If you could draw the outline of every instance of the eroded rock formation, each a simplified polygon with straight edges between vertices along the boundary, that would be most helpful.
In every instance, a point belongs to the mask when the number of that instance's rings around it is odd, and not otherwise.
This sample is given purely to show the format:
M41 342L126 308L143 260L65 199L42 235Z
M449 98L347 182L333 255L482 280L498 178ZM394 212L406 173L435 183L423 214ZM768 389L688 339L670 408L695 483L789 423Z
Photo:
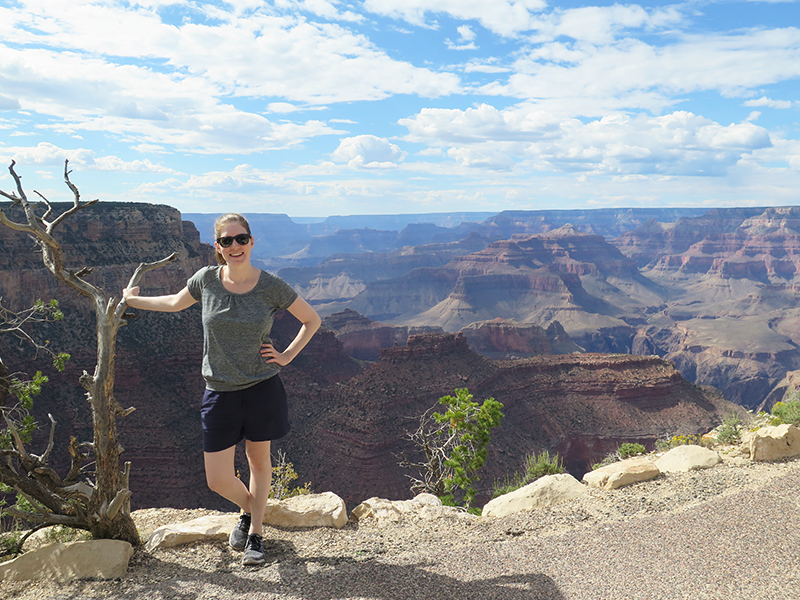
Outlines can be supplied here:
M275 446L284 449L302 479L318 490L332 490L352 503L374 495L408 496L408 486L395 454L409 449L403 438L423 412L456 388L468 387L478 400L491 396L505 404L506 417L492 446L483 486L520 468L525 454L546 448L563 450L571 469L578 472L618 440L650 440L661 435L702 432L715 425L728 406L719 398L685 382L671 365L656 357L580 355L545 356L505 362L492 361L469 350L466 337L449 334L412 335L407 346L390 346L378 362L366 369L350 358L332 332L322 330L296 361L282 372L291 399L293 432ZM627 306L650 305L642 299L654 293L647 282L638 278L632 261L603 246L599 236L588 236L590 251L580 246L585 236L567 228L539 239L517 239L473 254L473 258L457 261L459 269L418 269L405 276L399 294L394 283L375 281L370 286L385 287L380 310L389 313L408 310L409 303L424 310L453 296L466 315L478 314L478 298L494 298L494 308L502 308L504 295L523 300L517 307L541 297L556 313L566 332L590 331L599 336L609 323L629 331L647 310L627 318ZM205 487L198 405L204 387L199 371L203 340L198 307L174 314L145 312L120 330L116 367L116 399L138 410L118 423L126 459L132 462L133 508L156 506L232 508ZM109 291L121 290L138 262L157 260L176 250L181 258L174 265L148 274L142 284L145 295L177 292L196 269L213 261L211 248L200 243L197 231L172 208L137 204L100 203L64 229L62 239L72 268L94 267L93 278ZM41 367L52 379L36 402L36 415L41 423L51 411L58 422L52 462L58 469L57 456L71 434L82 440L91 439L88 409L78 379L83 370L95 368L95 330L90 308L70 291L59 289L41 265L27 237L0 229L0 253L6 261L0 271L0 296L18 308L38 299L58 298L67 311L65 320L40 329L54 347L74 354L64 374L32 361L28 350L1 338L0 350L13 368L30 372ZM273 337L280 346L291 340L299 324L285 313L277 318ZM39 432L33 451L44 449L47 432ZM608 290L613 302L600 299L599 290ZM564 331L554 329L554 339L565 340ZM583 314L600 315L586 324Z

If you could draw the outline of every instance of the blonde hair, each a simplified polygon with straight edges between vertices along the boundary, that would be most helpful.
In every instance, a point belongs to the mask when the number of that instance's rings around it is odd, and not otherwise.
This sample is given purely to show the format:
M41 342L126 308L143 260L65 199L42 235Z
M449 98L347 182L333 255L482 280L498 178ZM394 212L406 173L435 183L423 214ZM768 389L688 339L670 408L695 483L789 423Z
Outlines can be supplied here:
M216 241L225 225L229 223L238 223L246 229L247 233L252 235L248 221L243 215L236 213L226 213L217 218L214 223L214 240ZM227 264L222 255L216 250L215 255L218 264L223 265Z

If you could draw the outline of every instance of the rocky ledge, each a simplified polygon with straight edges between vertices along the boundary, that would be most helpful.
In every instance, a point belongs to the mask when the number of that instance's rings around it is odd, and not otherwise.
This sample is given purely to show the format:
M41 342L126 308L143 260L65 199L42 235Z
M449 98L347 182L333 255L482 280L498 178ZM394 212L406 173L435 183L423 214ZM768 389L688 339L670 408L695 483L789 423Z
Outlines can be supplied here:
M624 487L597 485L588 474L583 487L567 474L547 477L526 487L561 489L564 493L538 493L538 501L503 511L495 509L502 497L486 505L482 518L442 505L437 498L424 493L413 500L393 502L373 497L352 510L349 521L342 516L343 502L330 493L272 503L266 521L272 525L266 529L270 565L258 572L311 562L331 565L414 559L418 547L426 550L452 548L454 538L480 548L521 539L533 540L578 533L603 524L606 532L634 519L685 513L730 496L752 496L752 492L768 489L773 496L780 497L784 476L800 477L800 430L793 426L766 427L745 435L741 445L716 447L718 451L695 446L680 446L668 452L641 457L611 465L618 471L643 472L639 463L649 463L649 478L629 479ZM239 555L226 545L227 533L237 520L232 513L148 509L133 515L148 544L136 550L128 572L109 569L106 576L97 566L109 562L110 549L101 547L96 562L87 572L89 577L118 580L112 587L120 596L102 593L102 597L120 597L134 593L147 595L170 586L176 563L222 577L238 568ZM95 584L75 580L88 575L75 576L74 559L66 565L67 575L55 568L59 558L78 546L85 554L89 541L43 547L20 557L35 566L47 563L48 569L38 568L35 579L40 580L28 588L12 581L21 577L10 562L0 565L0 591L19 600L54 596L56 589L61 594L94 596ZM131 554L123 550L118 560L126 564ZM524 488L506 496L525 497Z

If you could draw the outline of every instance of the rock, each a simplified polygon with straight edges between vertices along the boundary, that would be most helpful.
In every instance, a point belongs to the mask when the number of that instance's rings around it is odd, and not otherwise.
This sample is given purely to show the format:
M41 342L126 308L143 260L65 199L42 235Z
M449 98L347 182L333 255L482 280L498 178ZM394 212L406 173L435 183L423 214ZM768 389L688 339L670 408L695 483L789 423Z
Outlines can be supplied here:
M51 544L23 554L12 560L0 564L0 581L23 580L38 580L45 579L64 582L87 578L102 579L113 579L122 577L127 571L128 563L133 553L133 548L130 543L118 540L92 540L66 543Z
M586 473L583 478L583 482L593 487L610 490L634 483L655 478L661 473L659 469L649 458L632 458L608 465Z
M332 527L339 528L344 527L348 520L345 502L338 496L330 491L326 493L302 495L279 501L275 500L268 500L263 523L275 526L286 527Z
M347 522L347 515L344 501L332 492L304 495L282 500L268 500L263 523L277 527L331 527L342 528ZM181 523L163 526L155 530L147 541L146 548L149 552L159 548L166 548L201 540L227 540L231 530L238 523L239 513L208 516Z
M587 495L586 487L577 481L571 474L556 474L543 477L523 487L494 499L485 505L482 512L482 517L502 517L513 513L531 509L542 506L547 506Z
M782 424L777 426L769 426L763 427L752 433L748 438L750 445L750 456L752 460L763 461L770 461L800 455L800 429L793 425Z
M218 539L223 540L227 539L231 530L238 521L239 516L236 512L224 515L203 517L177 524L171 524L160 527L151 534L146 545L146 549L149 553L158 548L166 548L189 543L200 540Z
M658 459L655 463L658 468L662 473L669 472L686 472L698 469L710 468L715 466L720 463L722 459L718 453L712 450L696 445L681 445L670 450Z
M393 501L376 497L372 497L358 505L351 513L350 518L354 521L359 521L369 518L375 519L379 522L396 522L406 518L413 518L434 519L446 514L469 518L469 514L453 507L444 507L438 497L431 494L423 493L410 500Z

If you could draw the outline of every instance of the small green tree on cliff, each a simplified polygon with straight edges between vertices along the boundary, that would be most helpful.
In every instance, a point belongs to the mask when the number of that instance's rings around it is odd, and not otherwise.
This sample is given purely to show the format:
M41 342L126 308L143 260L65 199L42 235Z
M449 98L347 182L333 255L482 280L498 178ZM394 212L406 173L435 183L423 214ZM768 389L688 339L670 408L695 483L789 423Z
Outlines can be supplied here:
M29 443L37 425L31 413L34 399L49 379L38 370L30 380L25 374L10 372L0 355L0 450L0 456L13 449L17 438L24 444ZM62 372L69 357L67 353L52 351L48 341L41 342L30 329L34 324L46 321L60 321L64 316L56 300L46 303L38 299L30 308L16 312L3 305L0 297L0 334L13 336L33 346L37 353L42 352L50 356L56 369ZM30 529L26 534L17 536L15 530L24 528L17 518L11 520L11 535L7 535L6 519L2 519L5 513L6 499L0 499L0 562L3 555L18 553L27 537L38 528ZM23 509L32 505L22 493L0 482L0 493L13 495L16 491L15 509ZM51 424L51 440L55 421L50 414ZM15 404L9 404L9 397L17 399ZM46 452L48 454L52 445L52 440Z
M491 439L491 430L499 425L503 415L503 404L491 398L485 400L481 405L473 401L473 395L466 388L455 390L455 396L443 396L438 403L448 408L444 413L435 412L436 405L420 416L420 424L417 430L407 435L426 459L422 462L414 462L403 456L399 465L417 470L420 477L408 476L412 480L411 491L416 494L426 492L438 496L446 504L455 505L459 503L470 509L476 493L472 483L479 479L478 472L484 464L488 453L487 447ZM460 501L455 497L461 495Z
M5 418L14 446L0 451L0 481L26 499L31 508L27 511L12 507L5 510L10 516L45 525L62 525L87 530L96 538L122 539L137 545L140 541L137 530L130 516L129 462L120 470L121 446L117 438L116 417L129 415L134 408L123 409L114 397L114 365L116 337L119 328L129 316L125 312L126 304L120 299L109 297L99 288L86 280L92 269L84 267L76 271L65 267L62 249L53 234L59 225L72 215L94 204L97 200L82 202L78 188L70 181L68 164L65 160L64 181L73 196L73 206L58 215L54 215L53 207L43 195L35 191L45 206L44 211L29 201L12 161L8 169L16 185L16 191L8 192L0 190L0 195L11 201L11 207L21 209L22 216L14 221L0 208L0 223L14 230L28 233L40 247L44 264L54 277L91 301L95 307L97 334L97 363L92 374L84 371L79 383L85 388L93 419L93 441L85 445L91 449L94 470L87 480L84 463L89 457L83 454L82 446L73 438L68 449L71 456L70 472L63 478L47 465L52 443L41 456L30 453L12 419ZM178 256L174 254L158 262L138 265L128 285L134 287L145 273L175 260Z

